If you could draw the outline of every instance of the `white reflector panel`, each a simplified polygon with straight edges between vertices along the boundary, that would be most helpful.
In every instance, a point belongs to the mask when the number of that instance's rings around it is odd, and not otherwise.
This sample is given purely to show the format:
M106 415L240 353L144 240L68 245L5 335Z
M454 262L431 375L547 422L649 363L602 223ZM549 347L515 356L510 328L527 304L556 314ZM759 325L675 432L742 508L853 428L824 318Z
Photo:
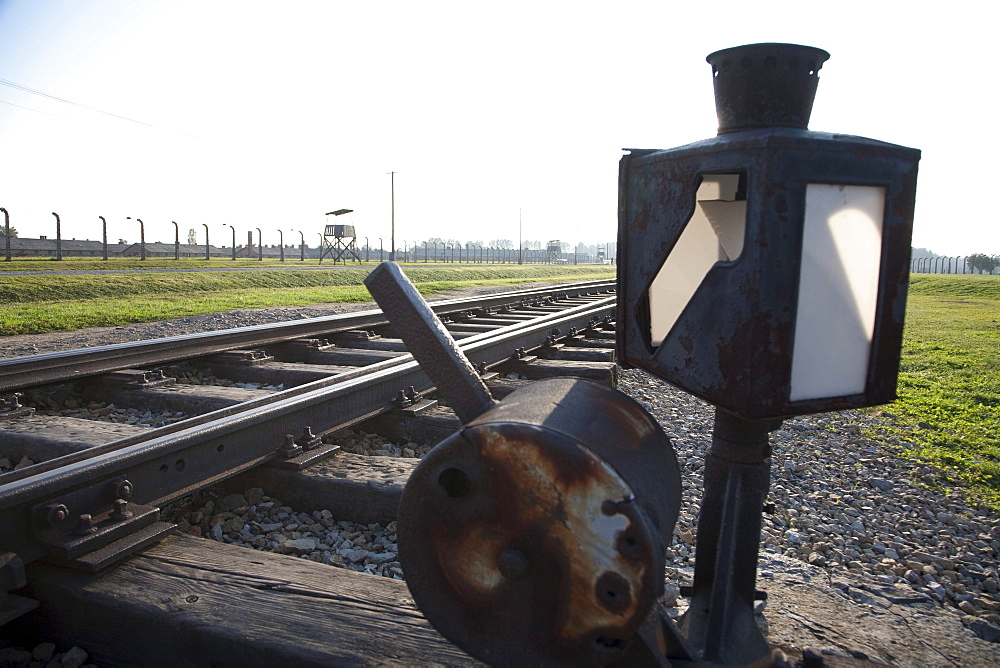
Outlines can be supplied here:
M862 394L865 389L877 305L885 193L883 188L867 186L807 184L801 270L791 373L790 401Z
M735 201L739 180L739 174L712 174L704 176L697 192L697 204L692 215L663 265L650 286L649 295L651 344L657 347L668 334L710 269L718 262L735 260L742 253L746 218L746 201Z

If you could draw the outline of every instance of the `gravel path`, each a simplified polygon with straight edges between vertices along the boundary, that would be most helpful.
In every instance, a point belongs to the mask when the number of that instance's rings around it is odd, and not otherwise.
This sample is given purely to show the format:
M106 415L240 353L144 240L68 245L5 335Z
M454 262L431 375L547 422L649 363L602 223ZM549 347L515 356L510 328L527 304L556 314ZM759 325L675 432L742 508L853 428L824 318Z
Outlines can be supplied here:
M771 436L773 455L769 502L775 508L764 516L762 553L784 555L826 569L834 583L840 573L861 576L881 584L899 584L952 612L993 625L1000 624L996 560L1000 549L1000 517L969 505L961 499L927 489L939 474L933 467L906 460L880 427L879 412L848 411L787 419ZM694 549L704 456L711 443L713 407L638 370L623 371L619 388L637 398L660 422L675 445L684 481L682 509L669 556L673 567L688 574L694 566Z

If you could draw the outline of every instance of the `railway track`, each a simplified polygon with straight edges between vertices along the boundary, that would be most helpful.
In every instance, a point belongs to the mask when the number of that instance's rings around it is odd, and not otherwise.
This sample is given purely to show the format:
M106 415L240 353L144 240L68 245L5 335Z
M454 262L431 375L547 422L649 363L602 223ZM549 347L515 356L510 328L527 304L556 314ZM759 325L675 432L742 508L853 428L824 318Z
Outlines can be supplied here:
M328 436L357 425L432 445L462 424L434 394L435 389L379 310L344 315L1 360L0 455L29 465L0 474L0 521L3 525L0 621L23 625L33 618L76 639L91 637L101 645L96 655L112 662L148 661L148 646L138 655L112 630L133 612L95 604L85 629L77 607L95 582L133 576L129 564L168 557L192 565L221 558L253 582L260 568L235 555L213 556L219 544L170 536L174 525L160 520L160 507L204 488L230 482L237 488L264 487L307 507L330 509L338 520L392 522L410 466L337 453ZM613 282L591 282L431 304L498 398L532 379L560 375L586 376L613 385ZM419 655L435 661L461 656L422 620L397 582L360 582L348 574L323 572L338 584L322 596L347 599L396 597L393 603L371 603L421 638ZM349 641L342 648L319 650L314 638L305 648L264 642L265 653L279 663L312 655L318 663L383 661L408 643ZM60 407L89 404L118 409L129 406L170 412L176 421L153 428L66 417ZM303 569L299 559L261 556L273 571ZM300 629L284 631L290 638L312 633L316 612L295 620ZM184 662L187 645L164 647L163 663ZM176 383L176 377L226 378L226 385ZM244 652L223 641L213 651ZM221 623L217 633L231 632Z

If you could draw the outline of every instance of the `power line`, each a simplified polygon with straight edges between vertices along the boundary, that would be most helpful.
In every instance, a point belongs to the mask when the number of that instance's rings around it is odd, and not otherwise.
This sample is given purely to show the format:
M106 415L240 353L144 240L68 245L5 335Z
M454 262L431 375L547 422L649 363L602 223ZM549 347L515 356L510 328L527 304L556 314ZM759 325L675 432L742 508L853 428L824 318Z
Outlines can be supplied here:
M0 79L0 85L6 86L29 93L54 100L127 121L155 128L155 125L123 116L69 100L13 82L4 79Z
M29 107L9 102L4 100L0 100L0 104L1 103L42 114L51 116L65 120L69 120L62 116L39 110Z

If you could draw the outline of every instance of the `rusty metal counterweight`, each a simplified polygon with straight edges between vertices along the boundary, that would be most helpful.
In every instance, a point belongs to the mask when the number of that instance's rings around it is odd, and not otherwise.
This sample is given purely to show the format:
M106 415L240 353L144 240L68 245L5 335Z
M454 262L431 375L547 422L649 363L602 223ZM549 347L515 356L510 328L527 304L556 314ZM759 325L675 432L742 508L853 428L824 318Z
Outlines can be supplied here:
M585 380L568 378L538 382L518 390L429 453L413 473L403 493L398 523L400 557L410 590L430 621L446 636L474 656L492 664L512 665L547 664L584 665L637 657L645 648L634 641L638 629L662 593L666 551L680 507L680 474L673 448L653 418L625 394Z
M520 389L496 404L448 333L396 265L383 262L365 282L428 375L467 424L433 449L413 472L405 488L398 518L400 556L412 596L436 629L472 655L493 664L591 665L614 661L656 663L655 651L637 634L663 591L664 556L680 507L680 472L672 446L655 420L635 401L619 392L582 379L564 378L539 382Z

